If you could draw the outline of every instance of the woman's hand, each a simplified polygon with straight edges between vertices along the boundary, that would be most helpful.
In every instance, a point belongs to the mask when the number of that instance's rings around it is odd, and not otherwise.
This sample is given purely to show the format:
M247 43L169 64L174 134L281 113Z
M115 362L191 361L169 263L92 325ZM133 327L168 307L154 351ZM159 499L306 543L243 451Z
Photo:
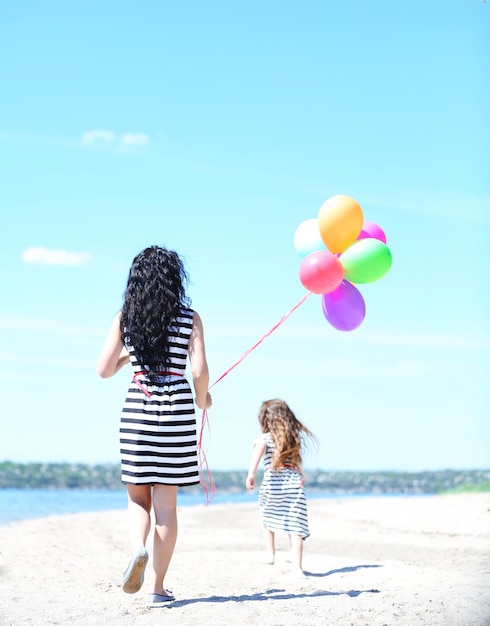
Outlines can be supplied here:
M196 404L200 409L205 410L209 409L212 405L212 399L211 395L208 391L204 402L200 401L202 400L196 396Z

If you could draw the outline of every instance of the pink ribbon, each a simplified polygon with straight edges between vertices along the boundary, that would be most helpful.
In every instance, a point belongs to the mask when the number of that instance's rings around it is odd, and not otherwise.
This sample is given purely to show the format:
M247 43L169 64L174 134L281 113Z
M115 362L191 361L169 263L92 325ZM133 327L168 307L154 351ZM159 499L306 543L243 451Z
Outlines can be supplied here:
M203 409L202 418L198 447L199 469L201 473L200 482L204 489L206 496L206 504L210 503L216 494L216 487L207 461L206 454L203 448L204 431L206 426L210 434L210 427L208 414L206 409ZM273 332L286 321L291 314L304 303L311 293L309 292L295 305L269 330L211 385L209 389L213 387L224 378L234 369ZM206 481L206 479L209 483L209 487Z

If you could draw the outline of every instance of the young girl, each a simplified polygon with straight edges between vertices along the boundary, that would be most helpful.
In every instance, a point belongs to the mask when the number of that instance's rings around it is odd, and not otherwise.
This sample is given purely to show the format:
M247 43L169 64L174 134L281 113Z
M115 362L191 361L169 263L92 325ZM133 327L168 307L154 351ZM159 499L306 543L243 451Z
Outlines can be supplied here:
M198 484L197 432L193 394L185 375L187 356L190 360L196 404L201 409L209 408L212 402L208 390L209 378L202 323L197 312L189 308L190 301L185 292L187 277L183 264L177 253L157 246L150 246L136 256L130 270L122 309L115 317L97 364L97 371L102 378L111 377L127 363L131 363L133 375L122 411L120 424L121 480L127 486L129 529L133 555L123 576L122 587L126 593L137 593L143 584L144 572L149 558L145 545L150 529L150 514L152 507L155 515L152 592L149 596L149 607L161 606L175 598L164 586L164 580L175 546L177 535L176 503L178 487Z
M303 486L304 480L301 471L302 458L301 451L306 438L316 442L316 438L296 417L286 402L279 399L272 399L262 403L259 411L258 418L262 433L254 442L246 484L247 489L254 489L255 476L260 460L264 456L264 475L259 491L259 507L261 511L267 555L266 562L273 565L275 557L275 531L282 531L289 534L293 558L293 567L302 573L303 540L309 536L306 498Z

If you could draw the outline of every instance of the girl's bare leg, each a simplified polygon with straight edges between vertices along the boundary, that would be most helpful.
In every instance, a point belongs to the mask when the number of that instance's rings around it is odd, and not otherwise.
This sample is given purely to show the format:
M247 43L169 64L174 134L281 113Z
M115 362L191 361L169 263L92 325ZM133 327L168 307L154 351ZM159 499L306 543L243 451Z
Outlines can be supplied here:
M265 542L266 550L266 555L265 562L269 564L273 564L275 559L275 534L271 531L264 527L263 530Z
M291 534L290 537L291 541L292 555L292 559L293 567L296 569L302 570L303 545L303 540L301 536L296 534Z
M178 487L175 486L156 484L153 489L153 506L155 514L155 525L153 551L153 569L154 573L153 592L162 595L167 595L164 586L164 581L174 550L176 542L178 528L176 507Z

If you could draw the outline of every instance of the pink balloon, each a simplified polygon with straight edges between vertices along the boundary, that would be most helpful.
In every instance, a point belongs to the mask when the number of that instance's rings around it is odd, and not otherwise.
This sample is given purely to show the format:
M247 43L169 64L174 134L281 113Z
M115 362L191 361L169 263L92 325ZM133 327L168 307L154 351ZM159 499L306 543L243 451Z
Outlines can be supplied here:
M357 239L370 238L374 238L379 240L386 244L387 240L384 232L376 223L364 221L362 229Z
M350 331L355 329L363 322L365 315L365 303L362 295L356 287L350 282L343 280L339 287L332 292L322 296L322 307L323 313L327 321L335 328L342 331Z
M344 271L342 264L336 255L328 251L317 251L306 256L301 262L299 269L299 278L304 287L314 294L323 294L328 293L334 290L339 286L343 279Z

